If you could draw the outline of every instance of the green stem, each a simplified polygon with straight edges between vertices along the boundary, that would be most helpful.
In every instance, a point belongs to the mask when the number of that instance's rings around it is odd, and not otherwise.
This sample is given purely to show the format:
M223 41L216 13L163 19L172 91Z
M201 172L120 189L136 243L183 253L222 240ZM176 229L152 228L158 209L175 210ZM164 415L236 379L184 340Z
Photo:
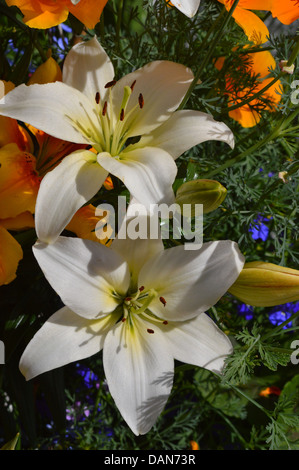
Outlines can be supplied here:
M228 160L222 165L208 173L203 176L206 178L210 178L216 174L232 166L245 158L253 152L259 149L272 140L283 134L284 129L287 128L289 123L295 118L296 118L299 112L299 108L293 111L287 118L283 117L269 135L264 137L263 139L252 146L243 152L236 156Z
M198 82L203 71L206 66L210 61L215 48L216 48L217 44L228 24L231 18L233 13L239 2L239 0L235 0L231 8L227 14L223 23L211 44L207 54L201 64L195 75L193 80L180 105L179 108L180 109L184 108ZM216 25L219 22L216 20Z

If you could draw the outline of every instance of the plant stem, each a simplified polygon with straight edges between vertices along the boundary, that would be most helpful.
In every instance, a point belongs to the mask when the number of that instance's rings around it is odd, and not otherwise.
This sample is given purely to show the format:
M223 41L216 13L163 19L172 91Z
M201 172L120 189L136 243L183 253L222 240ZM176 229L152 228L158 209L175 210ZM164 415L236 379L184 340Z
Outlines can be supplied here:
M227 14L223 23L211 44L207 54L205 57L196 73L192 82L178 109L182 109L185 105L189 99L193 91L197 84L204 69L211 59L215 48L217 44L229 22L233 13L239 2L239 0L235 0L231 8ZM207 35L209 36L218 23L218 18ZM225 11L225 6L223 11Z

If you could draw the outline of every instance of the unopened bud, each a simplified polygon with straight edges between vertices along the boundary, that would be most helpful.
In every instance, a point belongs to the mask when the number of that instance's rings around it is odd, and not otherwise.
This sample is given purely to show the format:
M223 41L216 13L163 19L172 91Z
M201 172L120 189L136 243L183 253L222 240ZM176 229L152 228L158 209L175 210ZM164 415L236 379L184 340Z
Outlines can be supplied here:
M299 300L299 271L294 269L288 268L270 263L257 261L253 262L245 263L244 267L236 281L229 290L231 294L246 304L259 307L269 307Z
M203 204L203 214L208 213L218 208L225 198L227 192L226 188L217 181L205 179L197 179L182 184L178 189L176 195L176 202L182 209L184 204L190 204L193 206L196 204ZM194 213L194 207L192 207L192 213Z

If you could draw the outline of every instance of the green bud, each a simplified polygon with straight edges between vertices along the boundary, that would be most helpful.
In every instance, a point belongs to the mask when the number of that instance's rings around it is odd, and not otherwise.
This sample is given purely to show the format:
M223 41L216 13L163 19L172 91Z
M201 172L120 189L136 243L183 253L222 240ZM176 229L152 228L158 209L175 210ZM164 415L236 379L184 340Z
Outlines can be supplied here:
M227 192L226 188L217 181L205 179L197 179L182 184L178 189L176 195L176 202L181 208L183 211L183 204L193 204L191 205L199 204L203 204L203 213L205 214L210 212L218 208L225 198ZM194 216L194 207L192 207L192 213Z

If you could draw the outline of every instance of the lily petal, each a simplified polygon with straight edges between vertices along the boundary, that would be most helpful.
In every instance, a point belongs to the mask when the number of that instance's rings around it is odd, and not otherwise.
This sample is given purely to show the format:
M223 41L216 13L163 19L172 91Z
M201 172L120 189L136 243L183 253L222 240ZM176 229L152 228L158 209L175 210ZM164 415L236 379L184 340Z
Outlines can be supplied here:
M98 154L98 163L110 173L119 178L129 190L131 195L147 207L151 204L164 203L172 203L174 200L174 195L172 190L172 186L177 172L177 168L171 156L162 149L146 147L130 151L128 146L128 150L121 153L119 158L113 158L107 153Z
M85 42L81 42L72 47L65 59L63 70L63 82L70 86L75 88L80 91L94 102L97 91L103 100L106 92L105 87L106 83L112 81L114 77L114 69L110 59L96 38L95 36L92 40ZM82 70L86 71L83 75Z
M138 136L149 132L160 125L176 110L186 93L194 77L192 71L184 65L168 61L154 61L120 79L113 88L112 94L114 114L118 118L121 108L125 86L131 87L134 84L132 93L129 100L125 113L125 125L128 132L126 137ZM129 112L136 107L137 109L128 116ZM143 104L139 101L142 94L142 100Z
M36 376L48 371L91 356L99 352L103 346L105 336L109 330L117 320L116 314L109 315L102 319L96 320L87 320L77 315L65 306L50 317L38 331L25 349L20 361L19 367L26 380L30 380Z
M152 325L135 316L133 324L131 328L121 321L111 329L104 340L103 357L105 373L110 392L120 412L135 435L147 433L151 428L164 408L172 388L174 362L165 344L163 337L159 330L154 334L148 334L147 326L151 329Z
M202 248L196 251L185 250L183 246L170 248L151 258L142 268L139 275L138 285L149 286L157 292L157 297L150 305L149 309L158 317L168 320L185 321L208 309L215 304L236 280L244 265L244 259L235 242L225 240L203 244ZM160 296L166 301L165 305L160 300Z
M138 203L133 197L128 207L126 215L118 232L118 237L111 243L111 248L125 258L128 264L130 270L132 287L136 289L141 286L137 285L139 273L144 263L153 256L163 251L164 247L159 227L155 226L153 231L151 231L151 224L155 224L159 223L159 220L154 219L154 216L150 215L144 206ZM145 237L134 238L128 234L128 230L130 230L130 224L135 222L136 221L145 228ZM157 233L152 233L156 230L157 228Z
M233 348L229 339L205 313L200 313L198 316L186 322L169 322L168 325L158 327L163 331L163 338L169 342L169 347L174 358L182 362L199 366L217 373L221 373L224 365L224 361L227 356L232 353Z
M175 159L194 146L209 140L217 140L225 142L232 148L234 147L234 137L232 132L225 123L215 121L211 115L201 112L190 110L181 110L175 112L167 121L147 135L143 136L140 140L134 147L149 146L158 147L168 152Z
M93 124L97 117L97 113L93 104L83 93L61 82L58 81L54 83L26 85L22 84L11 91L0 101L0 115L10 117L27 123L57 138L75 143L84 144L92 144L97 142L97 130ZM84 129L85 133L81 130Z
M200 4L200 0L171 0L171 3L179 10L188 17L191 18L195 15L198 9Z
M87 150L79 150L64 158L60 164L53 170L45 175L41 183L37 199L35 215L36 221L36 229L38 237L42 242L53 243L72 218L76 211L93 197L98 191L108 175L107 171L103 170L97 163L95 154Z
M121 256L109 248L93 241L67 237L59 237L54 244L48 245L38 241L34 246L33 252L47 280L61 298L64 304L80 316L91 319L100 317L112 312L122 300L114 295L115 291L124 296L128 289L130 279L128 265Z

